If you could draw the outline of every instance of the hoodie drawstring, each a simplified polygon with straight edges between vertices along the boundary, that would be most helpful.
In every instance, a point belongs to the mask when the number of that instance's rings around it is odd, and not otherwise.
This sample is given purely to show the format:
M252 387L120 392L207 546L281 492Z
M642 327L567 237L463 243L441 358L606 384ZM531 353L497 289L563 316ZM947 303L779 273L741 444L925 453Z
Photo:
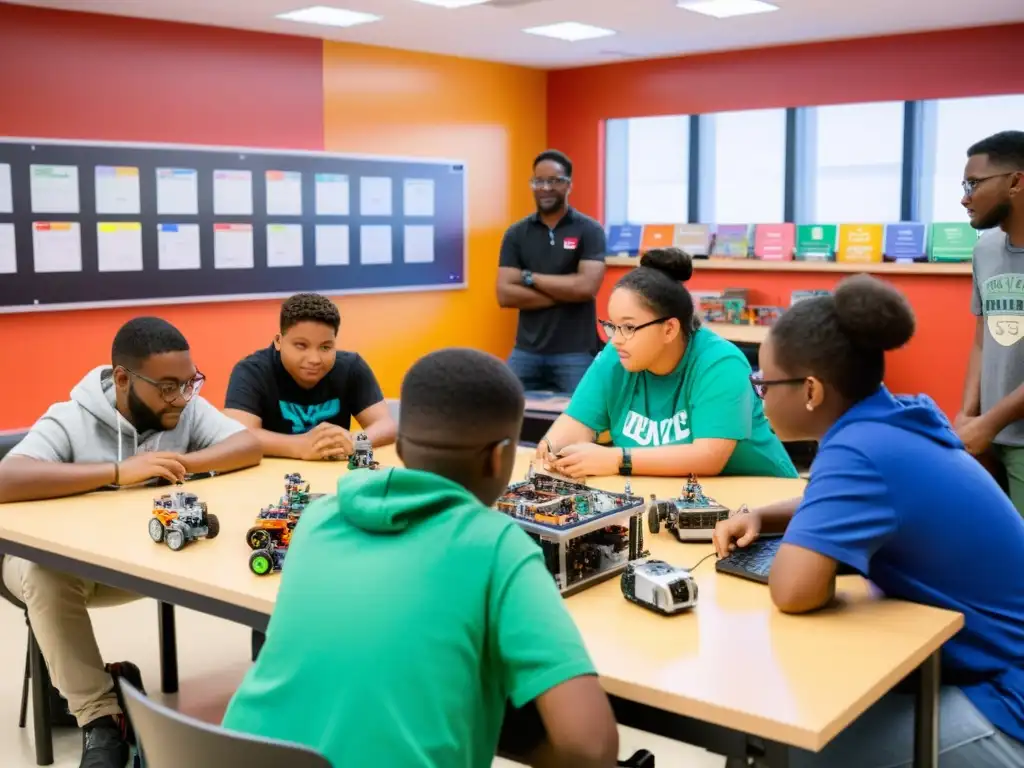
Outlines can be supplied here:
M122 423L125 422L119 411L115 407L115 411L117 418L117 430L118 464L121 464L123 460L122 437ZM138 451L138 436L137 431L133 429L132 433L133 439L133 456L137 455Z

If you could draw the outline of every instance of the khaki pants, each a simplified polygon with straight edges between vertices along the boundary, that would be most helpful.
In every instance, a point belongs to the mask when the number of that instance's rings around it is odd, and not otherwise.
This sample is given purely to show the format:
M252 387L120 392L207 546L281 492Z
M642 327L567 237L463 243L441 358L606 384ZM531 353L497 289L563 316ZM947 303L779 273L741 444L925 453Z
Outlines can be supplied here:
M1024 517L1024 447L1015 447L999 445L993 445L993 452L1005 469L1008 494L1020 514Z
M121 714L113 688L113 679L106 671L95 637L88 611L88 607L110 607L140 599L137 595L48 569L26 560L5 556L3 560L2 579L11 593L26 604L29 621L44 658L53 684L68 701L69 709L81 727L100 717Z

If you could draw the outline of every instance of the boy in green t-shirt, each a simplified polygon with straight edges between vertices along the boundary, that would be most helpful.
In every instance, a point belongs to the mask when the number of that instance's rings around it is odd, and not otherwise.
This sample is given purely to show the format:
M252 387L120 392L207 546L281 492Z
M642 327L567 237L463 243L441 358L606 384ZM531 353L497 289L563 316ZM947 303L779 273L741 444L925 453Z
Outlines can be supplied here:
M323 753L338 768L361 766L444 768L483 768L492 765L508 703L520 710L534 701L547 737L526 756L534 765L615 766L618 736L611 709L577 630L544 563L541 551L512 519L489 508L509 484L525 405L521 384L498 358L470 349L447 349L427 355L414 365L403 382L397 448L406 468L350 471L339 480L336 496L319 500L307 508L293 538L264 648L229 705L223 724L226 728L306 745Z

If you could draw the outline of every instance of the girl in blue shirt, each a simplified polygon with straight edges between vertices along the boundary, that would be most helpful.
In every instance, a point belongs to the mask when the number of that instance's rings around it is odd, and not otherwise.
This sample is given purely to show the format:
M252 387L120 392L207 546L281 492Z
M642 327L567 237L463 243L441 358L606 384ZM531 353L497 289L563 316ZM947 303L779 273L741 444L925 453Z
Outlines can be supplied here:
M785 613L806 613L823 607L833 600L838 565L855 569L889 596L959 612L965 616L965 627L943 647L940 707L940 768L1020 768L1024 761L1024 521L987 471L967 453L943 414L928 397L893 397L883 385L884 351L902 347L913 335L915 320L905 297L889 285L864 274L841 282L833 295L804 300L782 315L760 350L760 375L752 378L770 421L783 439L820 441L804 497L756 509L719 524L714 541L719 556L750 544L763 532L785 532L768 580L773 601ZM914 740L914 697L896 691L885 697L818 754L794 750L789 763L794 768L900 768L911 765Z
M695 322L693 300L682 283L693 274L690 256L676 247L647 251L638 267L619 280L608 301L608 318L600 323L610 342L588 369L566 409L540 443L537 454L559 472L574 477L626 474L682 476L727 474L796 477L795 467L774 433L749 385L750 366L738 347ZM596 435L609 431L614 446L595 445Z

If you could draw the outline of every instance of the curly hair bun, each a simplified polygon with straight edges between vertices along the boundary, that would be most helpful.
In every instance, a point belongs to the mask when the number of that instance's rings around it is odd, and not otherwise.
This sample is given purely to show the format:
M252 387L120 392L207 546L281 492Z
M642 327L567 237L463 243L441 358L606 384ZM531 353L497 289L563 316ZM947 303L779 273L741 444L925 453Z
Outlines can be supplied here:
M906 344L913 336L916 322L912 308L904 295L890 284L866 274L846 278L838 284L833 296L836 315L841 330L853 343L862 348L886 351L897 349Z
M686 252L679 248L673 247L652 249L643 254L640 260L640 266L658 270L676 281L685 282L689 280L693 273L692 257Z

